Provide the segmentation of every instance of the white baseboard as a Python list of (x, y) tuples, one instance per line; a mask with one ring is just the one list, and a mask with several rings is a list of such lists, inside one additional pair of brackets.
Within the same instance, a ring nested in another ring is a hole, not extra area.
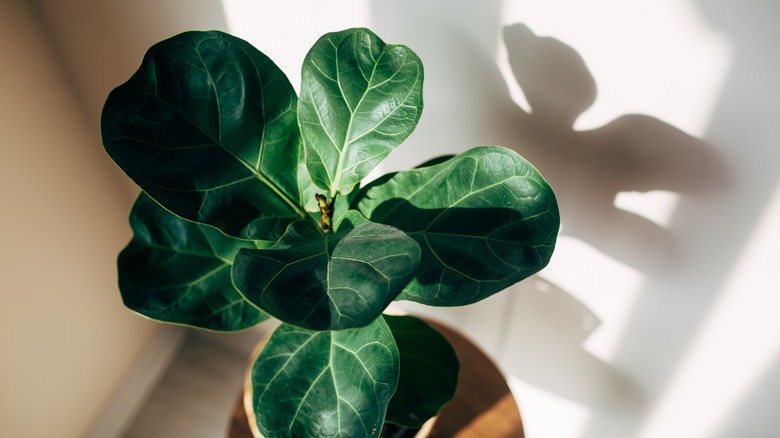
[(123, 437), (131, 424), (174, 359), (179, 349), (185, 340), (188, 331), (182, 327), (166, 325), (162, 327), (145, 350), (132, 372), (114, 398), (105, 409), (99, 419), (85, 438), (119, 438)]

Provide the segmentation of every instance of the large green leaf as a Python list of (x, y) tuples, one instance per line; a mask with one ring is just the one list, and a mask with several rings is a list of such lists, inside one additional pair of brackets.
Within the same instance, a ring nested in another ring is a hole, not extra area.
[(377, 436), (382, 426), (387, 405), (396, 387), (398, 377), (399, 357), (393, 337), (383, 318), (378, 318), (366, 327), (341, 331), (311, 331), (284, 324), (277, 328), (261, 351), (251, 369), (251, 379), (253, 407), (258, 428), (264, 437), (339, 437), (344, 438)]
[(317, 226), (307, 221), (296, 222), (271, 249), (242, 249), (237, 253), (233, 270), (233, 281), (246, 298), (270, 314), (287, 323), (314, 330), (343, 329), (364, 326), (379, 316), (415, 275), (419, 266), (420, 249), (416, 241), (399, 230), (389, 226), (370, 222), (355, 211), (349, 211), (337, 225), (335, 233), (321, 233)]
[(103, 143), (110, 156), (145, 192), (172, 212), (187, 219), (216, 226), (228, 234), (246, 238), (276, 240), (290, 223), (305, 216), (303, 194), (309, 188), (300, 186), (306, 178), (299, 178), (300, 138), (296, 115), (297, 97), (287, 78), (271, 60), (245, 41), (217, 31), (193, 32), (180, 34), (155, 45), (147, 52), (138, 71), (128, 81), (111, 92), (104, 107), (101, 124)]
[(233, 286), (230, 277), (230, 269), (234, 255), (241, 248), (256, 248), (253, 242), (233, 239), (210, 227), (183, 220), (168, 212), (142, 193), (136, 201), (131, 212), (130, 220), (134, 235), (130, 243), (120, 254), (118, 259), (119, 285), (122, 297), (127, 307), (147, 317), (161, 321), (223, 331), (241, 330), (268, 319), (267, 315), (245, 300)]
[(458, 384), (459, 361), (455, 351), (446, 338), (421, 319), (410, 316), (397, 316), (383, 315), (391, 330), (400, 354), (400, 370), (398, 387), (388, 407), (386, 421), (399, 425), (412, 428), (420, 428), (425, 421), (437, 414), (446, 402), (452, 399)]
[(326, 34), (317, 41), (305, 58), (302, 70), (301, 98), (298, 105), (299, 121), (306, 151), (306, 162), (315, 184), (328, 191), (332, 197), (337, 193), (346, 194), (413, 131), (421, 115), (423, 71), (422, 63), (413, 51), (403, 45), (387, 45), (368, 29), (350, 29), (344, 31)]
[(472, 149), (439, 164), (396, 173), (372, 182), (357, 195), (355, 205), (370, 220), (399, 228), (418, 241), (422, 250), (422, 258), (419, 273), (398, 298), (439, 306), (466, 305), (485, 298), (539, 271), (548, 263), (553, 251), (559, 227), (559, 214), (554, 193), (535, 168), (516, 153), (502, 147), (486, 146)]

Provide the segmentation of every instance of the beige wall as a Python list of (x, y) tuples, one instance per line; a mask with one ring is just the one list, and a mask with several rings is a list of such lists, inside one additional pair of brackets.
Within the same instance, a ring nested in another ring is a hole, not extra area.
[(2, 204), (0, 293), (3, 303), (0, 309), (2, 360), (0, 382), (0, 437), (78, 437), (85, 433), (157, 327), (123, 309), (116, 286), (115, 257), (131, 235), (124, 219), (133, 196), (108, 169), (108, 161), (99, 151), (96, 123), (88, 123), (44, 36), (41, 27), (25, 2), (3, 2), (0, 6), (0, 51), (3, 55), (3, 67), (0, 71), (0, 126), (2, 149), (0, 164), (0, 197)]
[(189, 28), (224, 28), (220, 2), (169, 1), (162, 5), (150, 2), (30, 1), (0, 1), (0, 133), (0, 198), (2, 202), (0, 237), (0, 297), (0, 428), (0, 437), (78, 437), (88, 434), (135, 365), (160, 326), (137, 316), (123, 307), (116, 285), (116, 256), (131, 236), (126, 217), (137, 189), (111, 162), (100, 147), (98, 115), (108, 91), (131, 76), (147, 47), (156, 41)]
[(77, 437), (85, 434), (131, 369), (140, 352), (157, 330), (157, 325), (136, 316), (123, 307), (116, 286), (115, 256), (131, 236), (125, 219), (135, 191), (116, 175), (100, 146), (96, 119), (86, 117), (80, 99), (62, 69), (39, 18), (27, 1), (0, 1), (0, 133), (0, 196), (2, 208), (0, 225), (0, 297), (0, 437)]

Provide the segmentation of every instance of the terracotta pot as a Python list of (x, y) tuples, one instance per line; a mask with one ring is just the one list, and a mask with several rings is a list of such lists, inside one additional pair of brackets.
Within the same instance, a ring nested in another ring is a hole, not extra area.
[[(494, 363), (473, 343), (453, 329), (443, 324), (424, 318), (431, 325), (447, 338), (453, 346), (461, 362), (458, 386), (455, 396), (440, 412), (438, 416), (426, 423), (414, 438), (433, 437), (482, 438), (524, 438), (524, 433), (521, 419), (516, 402), (503, 376)], [(255, 424), (249, 388), (249, 372), (244, 390), (236, 405), (227, 438), (262, 438)], [(262, 347), (263, 341), (257, 351)]]

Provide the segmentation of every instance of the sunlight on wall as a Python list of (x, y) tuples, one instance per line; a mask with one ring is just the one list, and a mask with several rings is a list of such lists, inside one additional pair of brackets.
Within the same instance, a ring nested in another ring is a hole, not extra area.
[(564, 0), (540, 1), (504, 1), (503, 20), (505, 24), (521, 22), (530, 26), (536, 34), (552, 36), (570, 45), (582, 55), (596, 80), (598, 87), (598, 97), (595, 105), (579, 119), (576, 128), (583, 129), (599, 126), (622, 114), (639, 113), (655, 116), (697, 136), (702, 135), (707, 126), (731, 60), (731, 48), (727, 39), (707, 28), (694, 6), (687, 1), (663, 0), (652, 2), (626, 2), (618, 0), (603, 0), (588, 2), (575, 2)]
[[(720, 296), (695, 338), (691, 348), (673, 378), (668, 391), (658, 405), (641, 437), (646, 438), (665, 436), (673, 429), (679, 436), (700, 437), (711, 436), (766, 372), (780, 354), (780, 319), (776, 316), (780, 298), (775, 290), (767, 290), (767, 286), (776, 283), (777, 249), (780, 245), (780, 191), (778, 189), (724, 287)], [(769, 344), (776, 348), (767, 348)]]
[(675, 208), (680, 199), (679, 194), (673, 192), (660, 190), (645, 192), (623, 192), (619, 193), (614, 202), (615, 206), (621, 209), (638, 214), (663, 227), (668, 227)]
[[(579, 2), (556, 0), (544, 1), (504, 1), (503, 24), (524, 23), (537, 35), (551, 36), (569, 45), (581, 55), (597, 84), (597, 100), (574, 125), (578, 129), (595, 129), (624, 114), (635, 113), (654, 116), (694, 136), (705, 134), (730, 66), (732, 50), (728, 40), (707, 28), (694, 5), (674, 0), (651, 2), (622, 2), (618, 0)], [(584, 348), (606, 362), (613, 359), (645, 283), (643, 274), (575, 239), (563, 237), (559, 242), (555, 260), (542, 274), (586, 304), (603, 323), (585, 342)], [(527, 435), (535, 437), (582, 437), (589, 415), (589, 408), (520, 382), (515, 382), (524, 414)], [(663, 227), (668, 226), (678, 204), (679, 194), (667, 191), (621, 192), (614, 201), (616, 207), (642, 216)], [(514, 80), (507, 80), (514, 100), (528, 111), (528, 104)], [(500, 44), (498, 62), (504, 77), (511, 78), (505, 50)], [(692, 400), (682, 399), (681, 404), (671, 404), (667, 413), (679, 411)], [(561, 416), (546, 420), (545, 409), (557, 412)], [(692, 369), (701, 372), (697, 361)], [(678, 436), (703, 436), (682, 433)]]
[[(365, 26), (371, 16), (368, 2), (357, 0), (347, 0), (339, 2), (339, 8), (334, 8), (330, 3), (313, 0), (306, 0), (290, 2), (276, 2), (271, 9), (266, 3), (249, 0), (223, 0), (222, 3), (229, 31), (233, 34), (247, 40), (257, 47), (277, 64), (287, 76), (296, 91), (300, 90), (300, 75), (301, 65), (308, 50), (321, 35), (334, 30)], [(279, 17), (296, 17), (293, 21)]]
[[(527, 438), (552, 438), (575, 437), (581, 436), (586, 427), (589, 416), (588, 409), (580, 404), (542, 390), (528, 384), (517, 378), (509, 377), (509, 384), (514, 394), (522, 394), (522, 398), (517, 401), (523, 418), (523, 425)], [(524, 404), (524, 400), (531, 401)]]
[[(504, 2), (503, 20), (505, 24), (523, 22), (539, 35), (549, 35), (573, 47), (584, 59), (599, 86), (596, 102), (578, 121), (576, 127), (581, 129), (598, 127), (623, 114), (634, 113), (653, 115), (695, 135), (703, 135), (728, 69), (731, 54), (728, 42), (721, 36), (706, 29), (690, 4), (668, 0), (641, 8), (615, 0), (582, 3), (560, 0), (551, 2), (521, 1)], [(544, 273), (589, 305), (607, 322), (594, 337), (603, 339), (603, 343), (592, 339), (588, 344), (605, 358), (611, 357), (611, 346), (616, 346), (623, 324), (630, 314), (637, 294), (642, 285), (637, 273), (631, 274), (620, 263), (589, 249), (584, 245), (563, 239), (559, 246), (558, 254), (566, 254), (567, 261), (559, 260)], [(679, 195), (666, 191), (621, 193), (615, 200), (616, 207), (639, 214), (663, 226), (667, 225), (677, 203)], [(601, 279), (601, 284), (586, 284), (571, 278), (589, 278), (588, 272), (612, 272), (613, 279)], [(515, 98), (522, 95), (514, 80), (509, 80)], [(498, 62), (504, 72), (508, 69), (504, 54), (500, 54)], [(583, 259), (590, 260), (587, 269), (576, 262)], [(609, 309), (597, 304), (611, 302)]]
[[(554, 37), (575, 50), (583, 59), (597, 84), (597, 100), (575, 123), (576, 130), (596, 129), (627, 113), (652, 116), (697, 138), (706, 137), (734, 56), (731, 40), (709, 28), (693, 1), (664, 0), (637, 2), (598, 0), (593, 2), (517, 0), (504, 0), (500, 25), (525, 24), (537, 35)], [(761, 276), (754, 273), (773, 272), (763, 265), (772, 260), (770, 250), (780, 244), (777, 231), (770, 242), (764, 240), (772, 223), (780, 223), (780, 195), (776, 196), (769, 212), (712, 310), (685, 355), (684, 361), (642, 428), (643, 437), (669, 436), (668, 431), (675, 430), (675, 436), (706, 436), (719, 426), (718, 421), (732, 408), (780, 352), (761, 347), (780, 343), (780, 321), (772, 316), (777, 303), (761, 289)], [(560, 238), (555, 257), (542, 276), (586, 305), (602, 323), (584, 342), (583, 348), (608, 367), (615, 359), (650, 275), (616, 257), (611, 257), (582, 241), (565, 235)], [(312, 0), (277, 3), (271, 15), (265, 6), (250, 0), (223, 0), (223, 7), (230, 31), (256, 45), (282, 68), (295, 88), (299, 89), (301, 62), (312, 43), (325, 32), (371, 23), (371, 2), (348, 0), (337, 8)], [(574, 438), (586, 435), (593, 408), (589, 403), (612, 395), (603, 393), (590, 400), (573, 400), (512, 376), (511, 383), (522, 409), (527, 436), (535, 438)], [(683, 201), (678, 193), (660, 189), (643, 192), (619, 192), (613, 203), (618, 209), (637, 214), (667, 230)], [(503, 43), (498, 41), (497, 62), (515, 102), (528, 111), (529, 106), (512, 75)], [(431, 105), (428, 116), (433, 118), (436, 110), (449, 116), (450, 107)], [(686, 419), (684, 431), (674, 429), (682, 414), (700, 416)], [(662, 346), (648, 346), (650, 355), (663, 350)], [(498, 311), (505, 301), (494, 301), (493, 305)], [(697, 404), (697, 413), (685, 408)], [(710, 387), (711, 382), (719, 382), (718, 389)], [(414, 28), (396, 27), (413, 33)], [(381, 166), (372, 175), (384, 173)], [(738, 366), (740, 374), (728, 371)], [(637, 370), (609, 370), (617, 373)], [(644, 251), (640, 244), (633, 251)], [(755, 339), (756, 332), (766, 339)]]
[(608, 361), (612, 360), (620, 342), (623, 331), (627, 324), (644, 279), (641, 273), (603, 254), (577, 239), (561, 235), (558, 242), (555, 259), (544, 271), (544, 277), (550, 279), (564, 290), (579, 298), (601, 320), (598, 329), (585, 340), (585, 348), (603, 360)]

